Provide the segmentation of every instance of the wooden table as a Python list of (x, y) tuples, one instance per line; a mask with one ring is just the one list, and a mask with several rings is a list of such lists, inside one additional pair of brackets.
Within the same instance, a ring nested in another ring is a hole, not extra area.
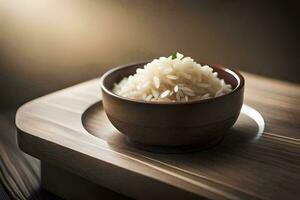
[[(219, 144), (211, 148), (196, 152), (172, 154), (159, 154), (140, 150), (128, 145), (123, 135), (118, 132), (108, 121), (102, 108), (99, 84), (99, 80), (95, 79), (48, 95), (29, 102), (19, 109), (16, 116), (16, 123), (18, 130), (18, 144), (23, 151), (40, 159), (42, 163), (42, 184), (45, 189), (64, 198), (83, 198), (96, 199), (103, 196), (118, 199), (126, 197), (144, 199), (164, 198), (175, 199), (300, 199), (300, 86), (244, 73), (246, 80), (245, 102), (251, 110), (246, 110), (251, 118), (242, 114), (235, 126)], [(261, 114), (265, 121), (265, 127), (257, 126), (255, 119), (255, 109)]]

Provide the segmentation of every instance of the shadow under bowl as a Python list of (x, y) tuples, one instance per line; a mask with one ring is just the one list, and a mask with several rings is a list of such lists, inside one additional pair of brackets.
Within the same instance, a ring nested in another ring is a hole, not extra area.
[(118, 67), (108, 71), (102, 76), (101, 83), (101, 87), (103, 99), (103, 107), (110, 121), (119, 131), (127, 136), (131, 142), (143, 145), (174, 146), (201, 145), (205, 146), (215, 140), (218, 140), (225, 135), (226, 131), (233, 126), (239, 116), (241, 108), (243, 104), (244, 88), (244, 77), (239, 73), (221, 66), (214, 65), (210, 65), (214, 71), (218, 73), (218, 77), (224, 79), (226, 83), (231, 84), (233, 89), (231, 93), (218, 97), (209, 99), (184, 102), (150, 102), (130, 99), (114, 94), (112, 90), (114, 83), (118, 83), (121, 79), (135, 73), (136, 69), (142, 67), (147, 63), (138, 63)]

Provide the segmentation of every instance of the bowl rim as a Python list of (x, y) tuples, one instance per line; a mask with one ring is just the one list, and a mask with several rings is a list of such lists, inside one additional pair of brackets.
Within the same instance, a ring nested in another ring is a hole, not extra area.
[(230, 69), (220, 64), (213, 64), (199, 63), (202, 65), (207, 65), (213, 68), (217, 68), (226, 72), (230, 74), (238, 81), (238, 85), (230, 92), (224, 95), (207, 99), (198, 100), (194, 100), (183, 102), (168, 102), (150, 101), (138, 100), (125, 97), (118, 95), (114, 93), (104, 85), (104, 81), (109, 75), (113, 73), (121, 70), (125, 68), (131, 67), (137, 65), (144, 65), (150, 62), (148, 61), (138, 61), (140, 62), (135, 62), (118, 66), (111, 69), (107, 71), (101, 76), (100, 83), (101, 89), (105, 91), (108, 94), (116, 98), (126, 101), (137, 103), (153, 105), (179, 105), (194, 104), (199, 103), (210, 102), (214, 101), (230, 96), (234, 94), (240, 90), (244, 87), (245, 82), (244, 78), (241, 73), (236, 70), (232, 69)]

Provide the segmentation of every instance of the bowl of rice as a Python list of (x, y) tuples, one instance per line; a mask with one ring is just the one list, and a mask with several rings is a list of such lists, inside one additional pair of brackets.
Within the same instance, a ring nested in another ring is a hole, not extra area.
[(169, 147), (195, 145), (205, 145), (218, 140), (224, 136), (227, 130), (233, 126), (239, 115), (243, 103), (244, 89), (244, 77), (238, 72), (219, 65), (215, 65), (199, 64), (189, 57), (184, 57), (181, 53), (176, 53), (168, 57), (161, 57), (150, 62), (144, 62), (116, 67), (110, 70), (103, 75), (101, 79), (101, 87), (103, 99), (103, 106), (107, 116), (111, 123), (122, 133), (126, 135), (130, 142), (142, 145), (151, 145)]

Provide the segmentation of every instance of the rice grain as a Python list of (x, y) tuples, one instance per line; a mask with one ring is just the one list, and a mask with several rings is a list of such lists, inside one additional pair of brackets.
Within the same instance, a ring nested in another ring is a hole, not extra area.
[(223, 80), (218, 77), (218, 73), (213, 71), (213, 69), (207, 65), (203, 65), (196, 63), (191, 57), (184, 57), (181, 53), (176, 53), (176, 56), (164, 57), (157, 59), (155, 59), (151, 62), (145, 65), (144, 68), (140, 68), (136, 69), (136, 74), (125, 77), (118, 83), (114, 83), (113, 92), (116, 94), (128, 98), (147, 101), (156, 101), (177, 102), (206, 99), (216, 97), (227, 94), (232, 91), (232, 87)]

